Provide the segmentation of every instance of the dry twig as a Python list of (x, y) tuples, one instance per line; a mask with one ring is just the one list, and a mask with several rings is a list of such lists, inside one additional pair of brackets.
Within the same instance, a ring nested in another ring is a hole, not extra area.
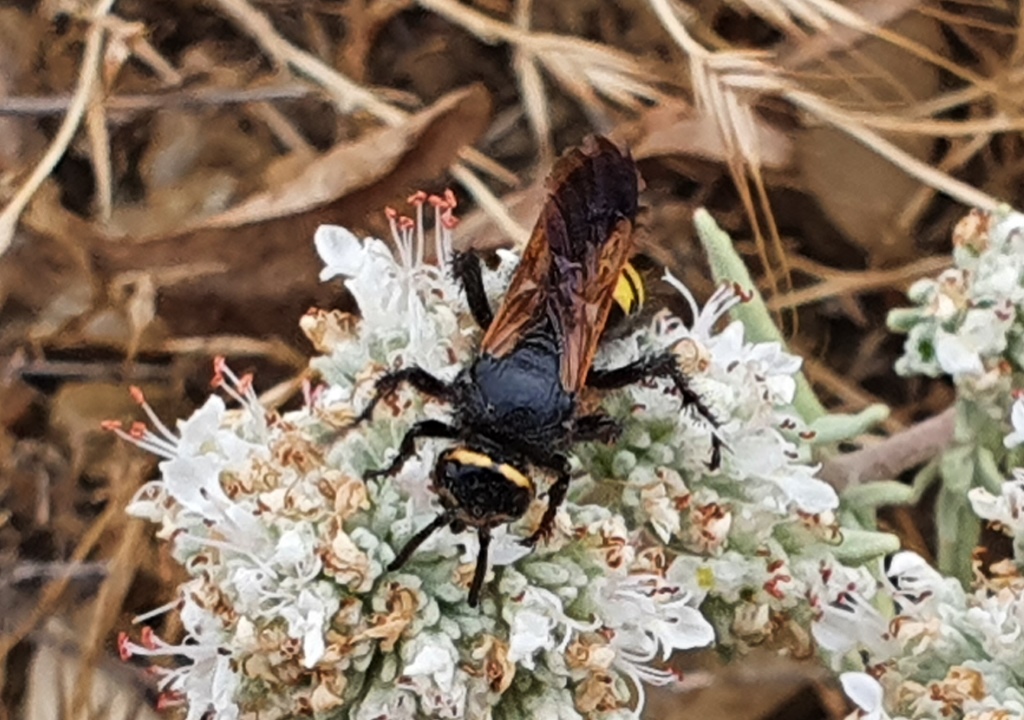
[(101, 60), (106, 28), (102, 20), (109, 12), (115, 0), (98, 0), (89, 17), (92, 23), (88, 31), (77, 83), (70, 106), (58, 131), (47, 151), (12, 199), (0, 214), (0, 257), (5, 253), (13, 239), (18, 220), (38, 188), (50, 175), (68, 148), (81, 123), (99, 80)]
[[(269, 19), (250, 5), (246, 0), (217, 0), (217, 4), (240, 26), (249, 33), (274, 61), (311, 80), (326, 91), (342, 113), (362, 108), (390, 126), (401, 125), (408, 117), (408, 113), (388, 103), (372, 91), (356, 83), (314, 56), (290, 43), (276, 31)], [(455, 163), (451, 169), (453, 176), (461, 182), (479, 204), (489, 213), (502, 204), (470, 169), (461, 163)], [(472, 148), (464, 148), (459, 154), (465, 161), (483, 169), (491, 165), (493, 161)], [(494, 218), (503, 229), (509, 226), (519, 227), (504, 210), (504, 218), (500, 214)], [(509, 234), (515, 239), (520, 234)], [(526, 229), (519, 228), (522, 234)]]
[(951, 407), (941, 413), (893, 435), (878, 443), (855, 452), (839, 455), (828, 460), (822, 466), (819, 476), (841, 492), (854, 486), (877, 480), (894, 479), (904, 472), (925, 463), (943, 452), (953, 442), (955, 425), (955, 409)]

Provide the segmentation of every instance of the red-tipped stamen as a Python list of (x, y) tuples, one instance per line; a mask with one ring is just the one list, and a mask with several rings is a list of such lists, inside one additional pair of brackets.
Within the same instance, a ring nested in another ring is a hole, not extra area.
[(178, 438), (162, 421), (145, 398), (143, 391), (138, 386), (131, 386), (129, 390), (133, 399), (141, 407), (156, 430), (166, 440), (176, 446)]
[(404, 267), (410, 267), (411, 258), (408, 255), (403, 238), (403, 234), (400, 228), (401, 215), (400, 217), (397, 212), (386, 212), (394, 243), (399, 254), (400, 264)]
[(161, 646), (155, 633), (151, 626), (146, 625), (142, 627), (140, 634), (140, 641), (144, 647), (150, 650), (156, 650)]
[(239, 378), (238, 389), (241, 392), (246, 394), (253, 389), (253, 383), (254, 377), (252, 373), (246, 373)]
[(262, 411), (258, 398), (253, 388), (251, 375), (246, 375), (240, 378), (231, 370), (224, 357), (217, 357), (215, 361), (215, 375), (214, 380), (215, 386), (237, 402), (255, 418), (261, 417)]
[(407, 198), (408, 204), (413, 205), (421, 205), (425, 203), (429, 195), (424, 191), (420, 190), (415, 192)]
[(184, 696), (180, 692), (174, 691), (165, 691), (158, 695), (156, 703), (156, 710), (161, 711), (182, 706), (185, 700)]
[(780, 600), (785, 598), (785, 593), (777, 586), (782, 583), (789, 582), (793, 579), (787, 575), (778, 575), (765, 583), (763, 587), (767, 593)]
[(173, 458), (177, 453), (177, 439), (169, 440), (153, 434), (143, 422), (134, 422), (126, 431), (119, 421), (104, 421), (101, 425), (106, 430), (113, 432), (122, 439), (133, 444), (146, 451), (164, 458)]
[(128, 634), (122, 631), (118, 635), (117, 644), (119, 656), (122, 661), (127, 661), (133, 656), (131, 645)]
[[(426, 198), (426, 193), (422, 192), (417, 193), (410, 199), (416, 210), (415, 247), (413, 252), (413, 256), (417, 267), (423, 266), (425, 259), (424, 210), (424, 202)], [(440, 262), (440, 258), (436, 261)]]

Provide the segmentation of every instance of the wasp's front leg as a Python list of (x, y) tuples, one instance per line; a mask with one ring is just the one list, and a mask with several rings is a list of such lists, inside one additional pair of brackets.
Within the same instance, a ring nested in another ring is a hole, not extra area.
[(416, 451), (416, 440), (420, 438), (444, 438), (449, 439), (458, 437), (457, 429), (443, 422), (436, 420), (424, 420), (416, 423), (407, 431), (401, 442), (396, 455), (387, 467), (365, 473), (365, 477), (369, 479), (391, 475), (398, 471), (401, 467)]
[(371, 417), (376, 406), (380, 401), (394, 393), (403, 383), (407, 383), (423, 394), (445, 401), (451, 401), (451, 386), (418, 366), (410, 366), (387, 373), (376, 381), (373, 396), (368, 404), (356, 419), (355, 424), (362, 423)]

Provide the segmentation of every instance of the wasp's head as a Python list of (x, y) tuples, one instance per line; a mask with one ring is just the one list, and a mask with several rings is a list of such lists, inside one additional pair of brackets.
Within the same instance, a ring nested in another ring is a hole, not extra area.
[(526, 512), (535, 495), (535, 487), (529, 476), (509, 463), (497, 460), (488, 454), (463, 447), (456, 447), (444, 451), (439, 458), (434, 470), (434, 488), (440, 497), (442, 505), (447, 509), (454, 511), (456, 520), (465, 525), (475, 527), (491, 527), (517, 519)]

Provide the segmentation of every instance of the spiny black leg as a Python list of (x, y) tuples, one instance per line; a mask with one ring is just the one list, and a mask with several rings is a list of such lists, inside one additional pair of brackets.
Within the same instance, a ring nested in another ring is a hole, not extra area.
[(604, 369), (592, 368), (587, 376), (586, 385), (593, 388), (606, 390), (617, 389), (640, 382), (653, 376), (666, 376), (661, 364), (665, 358), (669, 359), (673, 366), (677, 366), (674, 357), (668, 354), (649, 357), (645, 357), (618, 368)]
[(398, 569), (405, 564), (412, 555), (428, 537), (451, 521), (451, 517), (448, 512), (444, 512), (439, 515), (430, 523), (411, 538), (402, 548), (396, 557), (387, 567), (387, 571), (393, 571)]
[(479, 256), (471, 252), (458, 252), (453, 255), (452, 262), (452, 271), (455, 278), (462, 286), (465, 292), (470, 310), (477, 324), (485, 331), (489, 328), (493, 320), (493, 312), (488, 301), (484, 287)]
[(489, 528), (484, 527), (478, 530), (479, 546), (477, 561), (468, 596), (468, 603), (470, 607), (476, 607), (479, 600), (479, 596), (483, 581), (487, 571), (488, 555), (488, 550), (491, 537)]
[(407, 383), (423, 394), (444, 400), (448, 400), (450, 396), (450, 386), (418, 366), (410, 366), (385, 374), (376, 381), (374, 394), (369, 403), (355, 420), (356, 424), (366, 421), (372, 416), (374, 408), (381, 400), (395, 392), (402, 383)]
[(424, 420), (416, 423), (407, 431), (400, 444), (396, 455), (386, 468), (365, 472), (365, 478), (370, 479), (391, 475), (397, 471), (416, 450), (416, 440), (420, 438), (455, 438), (459, 435), (455, 428), (443, 422), (435, 420)]
[[(654, 377), (670, 378), (681, 395), (683, 406), (693, 407), (700, 416), (716, 430), (720, 424), (698, 393), (694, 391), (690, 385), (689, 377), (681, 370), (675, 357), (670, 353), (664, 353), (635, 361), (620, 368), (610, 369), (594, 369), (589, 373), (586, 383), (589, 387), (600, 389), (616, 389)], [(712, 457), (708, 464), (711, 469), (717, 469), (721, 460), (721, 452), (724, 446), (717, 433), (712, 432)]]
[(535, 546), (539, 540), (547, 538), (551, 534), (555, 517), (560, 506), (565, 499), (570, 481), (570, 475), (567, 461), (562, 457), (557, 479), (548, 492), (548, 504), (540, 523), (535, 532), (528, 537), (520, 541), (521, 544), (531, 547)]
[(618, 439), (622, 431), (620, 423), (613, 418), (603, 413), (595, 413), (577, 418), (571, 437), (573, 443), (594, 441), (606, 443), (611, 443)]

